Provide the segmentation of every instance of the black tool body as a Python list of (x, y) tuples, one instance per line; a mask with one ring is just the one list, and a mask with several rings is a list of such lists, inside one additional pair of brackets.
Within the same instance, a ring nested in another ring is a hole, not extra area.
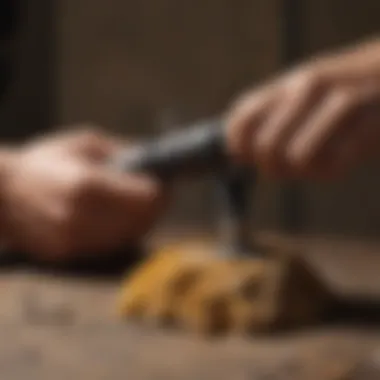
[(127, 172), (142, 172), (152, 174), (166, 180), (176, 179), (182, 177), (197, 175), (202, 173), (213, 172), (226, 169), (229, 161), (226, 153), (225, 144), (225, 130), (223, 121), (220, 119), (212, 119), (202, 122), (195, 123), (187, 127), (183, 127), (172, 132), (141, 143), (122, 152), (111, 160), (111, 166)]

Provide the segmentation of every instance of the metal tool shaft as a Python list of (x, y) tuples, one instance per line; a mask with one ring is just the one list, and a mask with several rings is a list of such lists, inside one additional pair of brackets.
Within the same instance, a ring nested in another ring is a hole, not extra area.
[(224, 254), (228, 256), (253, 257), (259, 257), (263, 256), (261, 251), (256, 245), (251, 229), (251, 201), (254, 194), (256, 177), (254, 171), (235, 167), (230, 170), (219, 178), (217, 178), (216, 185), (218, 204), (220, 215), (219, 221), (220, 225), (220, 241), (223, 247)]
[(225, 146), (224, 125), (222, 119), (212, 119), (207, 121), (196, 123), (186, 127), (182, 127), (170, 133), (139, 144), (132, 148), (127, 149), (112, 160), (110, 164), (124, 171), (149, 173), (164, 179), (170, 179), (197, 174), (204, 172), (222, 170), (227, 166), (229, 161), (227, 157)]

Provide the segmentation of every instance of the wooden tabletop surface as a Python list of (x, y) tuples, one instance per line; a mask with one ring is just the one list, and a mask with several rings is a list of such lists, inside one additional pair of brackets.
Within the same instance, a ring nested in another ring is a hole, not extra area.
[[(249, 379), (336, 380), (353, 364), (380, 344), (380, 326), (318, 326), (302, 331), (267, 337), (253, 337), (248, 340), (234, 337), (209, 341), (180, 333), (157, 331), (121, 323), (114, 314), (114, 302), (118, 286), (116, 282), (60, 277), (17, 270), (12, 272), (6, 271), (0, 275), (0, 378), (6, 380), (114, 379), (129, 379), (154, 380), (159, 379), (200, 380)], [(340, 292), (380, 295), (380, 243), (339, 241), (335, 240), (310, 237), (306, 239), (296, 239), (295, 244), (306, 247), (310, 260), (325, 279)]]

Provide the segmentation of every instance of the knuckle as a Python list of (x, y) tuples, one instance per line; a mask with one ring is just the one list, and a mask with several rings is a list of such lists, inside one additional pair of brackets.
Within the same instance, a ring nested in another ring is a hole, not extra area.
[(239, 96), (238, 96), (236, 100), (234, 100), (230, 108), (230, 114), (234, 114), (241, 110), (241, 109), (246, 107), (251, 101), (254, 93), (252, 89), (248, 89), (250, 90), (244, 92)]
[(77, 138), (81, 140), (88, 141), (98, 140), (101, 136), (101, 132), (98, 126), (88, 124), (86, 125), (82, 125), (76, 130), (75, 134)]
[(243, 136), (248, 124), (246, 114), (247, 114), (252, 102), (252, 93), (247, 93), (240, 97), (233, 104), (227, 116), (226, 133), (228, 142), (232, 142), (234, 145), (238, 145), (241, 141), (241, 137)]
[(102, 136), (98, 127), (94, 126), (81, 124), (82, 125), (74, 125), (70, 127), (66, 127), (66, 131), (60, 134), (58, 133), (54, 135), (57, 139), (58, 138), (60, 143), (64, 142), (69, 145), (76, 144), (86, 144), (90, 143), (95, 140), (99, 140)]
[(227, 125), (230, 130), (239, 129), (244, 129), (247, 125), (247, 121), (253, 116), (264, 108), (273, 97), (273, 85), (265, 85), (258, 88), (251, 90), (247, 91), (237, 98), (237, 99), (232, 105), (227, 115)]

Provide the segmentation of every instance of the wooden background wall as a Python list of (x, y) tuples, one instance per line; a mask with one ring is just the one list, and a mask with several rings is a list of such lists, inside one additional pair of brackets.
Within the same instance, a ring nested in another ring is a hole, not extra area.
[[(29, 3), (24, 25), (17, 46), (20, 65), (20, 74), (0, 114), (1, 123), (14, 132), (28, 124), (64, 126), (74, 123), (91, 122), (125, 134), (142, 135), (154, 133), (154, 128), (169, 127), (178, 121), (190, 120), (222, 110), (235, 95), (248, 86), (255, 84), (281, 69), (282, 36), (281, 32), (282, 0), (195, 0), (189, 1), (167, 0), (58, 0), (51, 2), (44, 0)], [(345, 181), (334, 185), (303, 184), (301, 188), (305, 212), (304, 231), (377, 236), (380, 229), (380, 167), (375, 164), (373, 168), (366, 168)], [(301, 54), (305, 56), (377, 33), (380, 25), (380, 2), (373, 0), (350, 1), (338, 0), (303, 0), (302, 5)], [(177, 200), (170, 216), (183, 221), (209, 221), (213, 215), (212, 192), (209, 182), (186, 187)], [(278, 226), (281, 186), (261, 181), (256, 199), (256, 220), (260, 227), (271, 228)]]

